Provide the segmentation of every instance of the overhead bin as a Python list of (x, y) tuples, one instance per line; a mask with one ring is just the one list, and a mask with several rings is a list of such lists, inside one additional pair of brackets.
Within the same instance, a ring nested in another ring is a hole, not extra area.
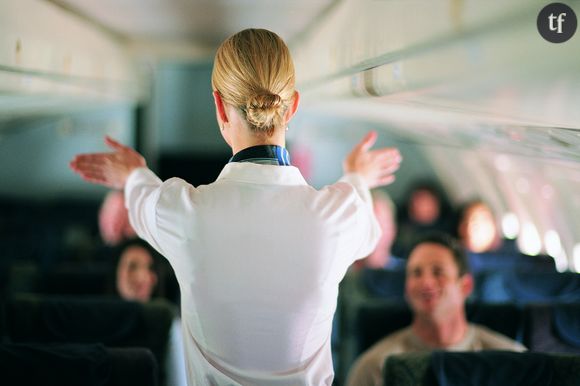
[(0, 1), (0, 114), (25, 115), (62, 110), (67, 111), (78, 107), (105, 104), (134, 103), (139, 100), (141, 90), (137, 69), (124, 45), (123, 40), (88, 20), (83, 19), (48, 1), (32, 0)]
[[(295, 42), (294, 49), (299, 85), (307, 101), (320, 105), (320, 101), (365, 97), (380, 97), (379, 101), (403, 105), (405, 109), (432, 112), (439, 116), (445, 111), (445, 122), (454, 111), (478, 121), (518, 125), (540, 125), (546, 127), (575, 128), (580, 127), (580, 113), (576, 106), (580, 103), (580, 71), (580, 37), (578, 33), (565, 43), (555, 44), (544, 40), (538, 31), (536, 23), (539, 12), (547, 3), (522, 0), (503, 2), (461, 1), (380, 1), (360, 2), (348, 0), (340, 3), (326, 18)], [(336, 109), (344, 112), (344, 105)]]

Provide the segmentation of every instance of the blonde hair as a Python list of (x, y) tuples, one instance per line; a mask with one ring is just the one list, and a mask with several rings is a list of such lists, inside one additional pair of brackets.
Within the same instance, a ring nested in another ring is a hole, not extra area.
[(275, 129), (283, 126), (285, 113), (292, 102), (295, 91), (295, 75), (293, 62), (288, 48), (281, 38), (273, 32), (262, 29), (247, 29), (233, 35), (223, 42), (216, 53), (212, 76), (212, 86), (214, 90), (219, 92), (223, 101), (236, 107), (240, 110), (252, 131), (257, 134), (271, 136)]

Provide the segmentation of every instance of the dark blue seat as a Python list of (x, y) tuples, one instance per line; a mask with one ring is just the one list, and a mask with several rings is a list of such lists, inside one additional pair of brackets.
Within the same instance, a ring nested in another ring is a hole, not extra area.
[(12, 343), (70, 343), (85, 344), (100, 343), (108, 347), (143, 347), (151, 350), (160, 365), (159, 370), (161, 383), (164, 384), (166, 358), (170, 329), (175, 315), (173, 307), (166, 302), (156, 301), (145, 304), (106, 298), (52, 298), (29, 296), (10, 300), (6, 304), (6, 327), (5, 335)]
[(394, 355), (388, 357), (385, 361), (383, 373), (384, 384), (390, 386), (525, 386), (576, 386), (580, 384), (580, 356), (561, 355), (541, 353), (498, 351), (460, 352), (446, 352), (440, 351), (431, 353), (414, 353)]
[(50, 386), (119, 386), (130, 385), (153, 386), (158, 385), (157, 364), (153, 354), (146, 348), (107, 348), (100, 344), (47, 344), (29, 343), (27, 344), (0, 344), (0, 371), (3, 385), (35, 386), (39, 385)]
[(569, 353), (580, 354), (580, 303), (568, 303), (566, 304), (542, 305), (528, 305), (525, 309), (525, 334), (524, 342), (530, 350), (551, 353)]
[(558, 272), (533, 272), (511, 271), (504, 271), (502, 272), (497, 272), (481, 274), (476, 277), (476, 288), (474, 297), (481, 302), (511, 302), (521, 304), (563, 302), (580, 302), (580, 274), (569, 272), (560, 273)]
[(548, 255), (530, 256), (524, 255), (518, 251), (512, 240), (504, 243), (503, 247), (496, 251), (479, 253), (469, 252), (467, 253), (471, 270), (474, 274), (486, 272), (509, 271), (542, 272), (557, 272), (554, 259)]
[(370, 297), (378, 298), (387, 300), (402, 301), (404, 300), (405, 283), (405, 271), (392, 271), (380, 269), (363, 269), (359, 276), (360, 284)]
[(580, 274), (571, 272), (557, 273), (548, 272), (544, 273), (514, 272), (508, 272), (505, 277), (505, 286), (508, 293), (515, 302), (523, 303), (562, 302), (580, 302)]
[(32, 294), (55, 295), (89, 295), (96, 296), (107, 293), (109, 282), (113, 281), (114, 274), (113, 273), (115, 268), (106, 263), (92, 263), (88, 264), (72, 263), (64, 263), (45, 271), (42, 270), (38, 264), (29, 263), (27, 264), (16, 264), (11, 267), (8, 280), (9, 285), (8, 292), (13, 295), (25, 293)]

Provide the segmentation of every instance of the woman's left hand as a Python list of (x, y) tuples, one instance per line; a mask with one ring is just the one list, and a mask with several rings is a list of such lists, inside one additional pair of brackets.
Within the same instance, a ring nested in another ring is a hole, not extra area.
[(399, 169), (402, 158), (400, 152), (395, 148), (384, 148), (373, 150), (370, 148), (375, 144), (378, 135), (375, 131), (371, 131), (356, 145), (343, 162), (343, 169), (345, 173), (358, 173), (365, 181), (370, 189), (381, 186), (385, 186), (393, 182), (395, 179), (394, 173)]

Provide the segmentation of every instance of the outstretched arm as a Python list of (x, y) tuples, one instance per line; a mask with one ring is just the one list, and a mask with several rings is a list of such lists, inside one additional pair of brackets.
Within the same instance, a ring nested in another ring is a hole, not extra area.
[(370, 189), (391, 184), (395, 179), (394, 173), (399, 169), (402, 158), (399, 152), (396, 148), (383, 148), (375, 150), (370, 150), (376, 141), (377, 135), (376, 131), (371, 131), (365, 136), (361, 142), (357, 144), (343, 162), (343, 169), (345, 173), (357, 173), (364, 179)]
[(134, 169), (146, 166), (145, 159), (137, 152), (131, 148), (123, 145), (109, 137), (105, 136), (105, 143), (114, 151), (105, 153), (78, 154), (69, 164), (72, 170), (79, 174), (86, 181), (117, 189), (124, 189), (125, 184), (128, 177)]

